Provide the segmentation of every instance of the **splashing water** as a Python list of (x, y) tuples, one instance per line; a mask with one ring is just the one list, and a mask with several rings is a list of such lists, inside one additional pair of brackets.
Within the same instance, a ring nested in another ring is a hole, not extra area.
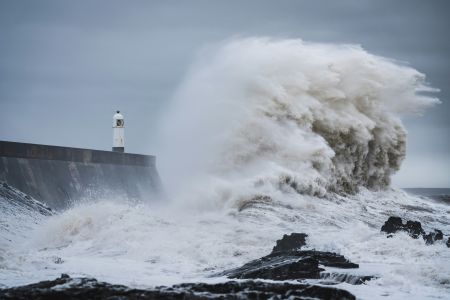
[(250, 38), (228, 42), (210, 55), (203, 53), (194, 65), (176, 96), (172, 109), (163, 126), (164, 153), (174, 154), (161, 157), (162, 173), (168, 176), (170, 188), (193, 183), (188, 178), (213, 177), (222, 184), (224, 202), (235, 202), (240, 198), (242, 189), (248, 188), (250, 194), (267, 194), (271, 196), (278, 191), (323, 196), (329, 192), (354, 193), (360, 187), (383, 188), (389, 185), (391, 174), (398, 170), (405, 155), (406, 132), (399, 118), (399, 114), (420, 112), (439, 100), (417, 94), (431, 89), (424, 84), (425, 76), (412, 68), (398, 65), (386, 59), (369, 54), (358, 46), (313, 44), (297, 40), (275, 40)]
[(402, 113), (417, 113), (439, 101), (417, 92), (433, 91), (424, 84), (425, 76), (415, 70), (366, 52), (358, 46), (313, 44), (297, 40), (279, 40), (248, 38), (229, 41), (201, 52), (174, 98), (172, 106), (162, 124), (159, 163), (170, 200), (164, 207), (100, 199), (90, 204), (81, 204), (59, 214), (25, 225), (17, 224), (18, 239), (11, 236), (0, 255), (9, 255), (0, 260), (0, 283), (10, 286), (55, 277), (64, 272), (74, 276), (93, 276), (101, 280), (134, 286), (166, 285), (190, 281), (218, 281), (226, 279), (211, 276), (269, 253), (276, 240), (286, 233), (303, 232), (309, 234), (308, 246), (319, 250), (339, 252), (360, 266), (360, 273), (380, 277), (364, 286), (338, 285), (362, 298), (404, 298), (413, 295), (419, 298), (446, 298), (450, 293), (450, 252), (442, 242), (428, 246), (401, 233), (388, 240), (379, 228), (390, 215), (422, 221), (426, 230), (438, 228), (450, 235), (449, 206), (389, 188), (390, 175), (398, 169), (405, 154), (406, 132), (400, 120)]

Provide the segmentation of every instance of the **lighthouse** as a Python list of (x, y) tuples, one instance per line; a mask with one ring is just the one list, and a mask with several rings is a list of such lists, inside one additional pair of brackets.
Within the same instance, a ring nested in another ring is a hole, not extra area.
[(117, 110), (113, 117), (113, 144), (112, 151), (117, 152), (124, 152), (124, 120), (123, 115), (119, 112), (121, 111)]

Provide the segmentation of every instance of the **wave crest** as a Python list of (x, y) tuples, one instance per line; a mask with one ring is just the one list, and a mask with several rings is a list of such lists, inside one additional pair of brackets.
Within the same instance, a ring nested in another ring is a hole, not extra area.
[(162, 161), (162, 171), (168, 180), (179, 185), (196, 175), (220, 178), (234, 187), (241, 186), (255, 194), (265, 194), (282, 190), (321, 196), (328, 192), (355, 193), (359, 187), (382, 188), (389, 185), (391, 174), (398, 170), (405, 155), (406, 143), (406, 131), (400, 120), (401, 113), (416, 113), (440, 101), (419, 92), (434, 91), (425, 85), (425, 76), (412, 68), (398, 64), (388, 59), (370, 54), (358, 46), (308, 43), (300, 40), (277, 40), (262, 38), (247, 38), (228, 41), (215, 48), (203, 51), (187, 75), (173, 102), (173, 106), (164, 123), (163, 136), (171, 138), (165, 140), (163, 149), (168, 161)]

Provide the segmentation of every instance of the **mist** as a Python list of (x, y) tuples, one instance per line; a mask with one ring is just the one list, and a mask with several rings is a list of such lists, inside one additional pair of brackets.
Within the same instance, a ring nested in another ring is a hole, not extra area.
[(230, 39), (201, 51), (176, 93), (172, 106), (162, 122), (161, 134), (159, 167), (170, 191), (184, 190), (187, 186), (204, 187), (202, 197), (212, 191), (211, 199), (234, 202), (261, 194), (273, 196), (280, 191), (323, 196), (329, 192), (354, 193), (361, 187), (380, 189), (390, 185), (392, 175), (399, 170), (405, 157), (407, 133), (401, 121), (402, 116), (422, 113), (427, 108), (439, 103), (438, 99), (422, 94), (438, 91), (426, 85), (425, 75), (411, 68), (388, 59), (370, 54), (357, 45), (312, 43), (296, 39), (249, 38)]

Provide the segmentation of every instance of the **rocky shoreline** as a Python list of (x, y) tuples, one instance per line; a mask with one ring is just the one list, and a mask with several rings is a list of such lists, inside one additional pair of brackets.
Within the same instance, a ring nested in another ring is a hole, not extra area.
[[(293, 233), (289, 235), (284, 235), (282, 239), (277, 241), (277, 244), (269, 255), (263, 257), (252, 261), (238, 268), (222, 272), (218, 275), (224, 275), (231, 279), (258, 279), (283, 280), (322, 279), (324, 279), (323, 271), (326, 271), (321, 267), (331, 267), (345, 269), (354, 269), (360, 267), (356, 264), (351, 262), (343, 256), (336, 253), (312, 250), (302, 250), (302, 247), (306, 245), (306, 239), (307, 235), (303, 233)], [(343, 278), (346, 276), (329, 276), (327, 278)], [(367, 280), (373, 278), (372, 276), (360, 276)], [(333, 283), (339, 282), (329, 282), (328, 284)], [(355, 282), (360, 282), (356, 279)]]
[[(405, 224), (400, 217), (391, 216), (385, 223), (381, 228), (381, 231), (387, 233), (388, 238), (392, 237), (394, 233), (400, 232), (404, 232), (416, 240), (421, 236), (427, 245), (431, 245), (438, 241), (444, 240), (444, 235), (442, 231), (438, 229), (435, 229), (427, 234), (423, 228), (422, 229), (422, 224), (418, 221), (407, 220)], [(450, 248), (450, 236), (447, 237), (446, 246)]]
[[(358, 268), (358, 265), (351, 262), (339, 254), (312, 250), (300, 250), (306, 243), (307, 234), (299, 233), (283, 236), (269, 255), (250, 262), (239, 268), (228, 270), (217, 275), (239, 280), (214, 284), (200, 283), (187, 283), (169, 287), (163, 286), (150, 289), (134, 289), (124, 286), (100, 282), (92, 278), (72, 278), (65, 274), (53, 280), (17, 287), (0, 290), (0, 299), (182, 299), (186, 300), (201, 299), (355, 299), (354, 295), (347, 291), (329, 286), (343, 281), (354, 284), (360, 284), (374, 277), (370, 276), (363, 277), (354, 275), (330, 273), (320, 274), (325, 270), (319, 266), (331, 266), (339, 268)], [(267, 279), (276, 281), (289, 280), (298, 280), (300, 283), (274, 282), (267, 282), (254, 279)], [(317, 285), (300, 281), (304, 279), (317, 279)]]
[[(73, 278), (65, 274), (56, 279), (23, 286), (4, 289), (0, 290), (0, 299), (93, 299), (181, 299), (185, 300), (214, 299), (353, 299), (356, 297), (348, 291), (331, 286), (344, 282), (355, 285), (363, 284), (377, 277), (372, 275), (358, 275), (347, 272), (341, 272), (337, 269), (358, 269), (359, 265), (350, 261), (338, 253), (302, 249), (306, 244), (307, 233), (293, 233), (285, 236), (278, 241), (270, 254), (247, 263), (240, 267), (224, 271), (216, 275), (222, 277), (226, 277), (231, 280), (214, 284), (202, 283), (188, 283), (176, 285), (170, 287), (162, 286), (149, 289), (136, 289), (121, 285), (116, 285), (98, 281), (93, 278)], [(387, 233), (389, 238), (398, 231), (405, 231), (413, 238), (422, 237), (427, 244), (432, 244), (443, 239), (443, 233), (438, 229), (426, 234), (418, 221), (407, 221), (406, 225), (399, 217), (390, 217), (381, 228), (381, 232)], [(333, 267), (333, 271), (326, 271), (325, 267)], [(446, 244), (450, 247), (450, 237)], [(282, 282), (289, 279), (291, 282)]]

